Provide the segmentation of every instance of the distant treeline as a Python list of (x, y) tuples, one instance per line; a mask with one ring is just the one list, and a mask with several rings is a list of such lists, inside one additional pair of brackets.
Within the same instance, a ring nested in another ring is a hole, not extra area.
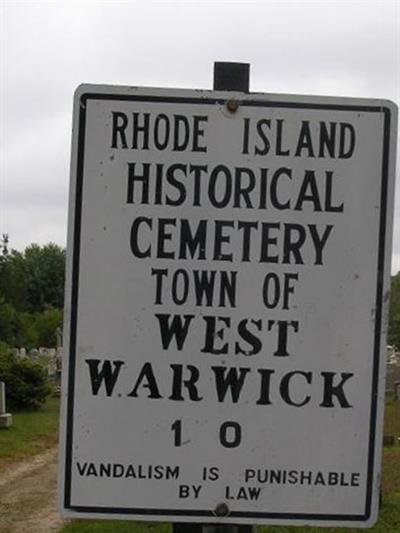
[(0, 244), (0, 341), (5, 343), (11, 347), (24, 347), (28, 349), (40, 347), (56, 347), (56, 329), (62, 325), (65, 271), (65, 250), (54, 244), (49, 244), (42, 246), (34, 244), (29, 246), (22, 252), (10, 249), (8, 236), (3, 234)]

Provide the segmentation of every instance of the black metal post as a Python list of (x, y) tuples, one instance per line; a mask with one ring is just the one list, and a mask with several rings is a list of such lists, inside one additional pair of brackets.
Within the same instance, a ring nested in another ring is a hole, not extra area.
[[(214, 62), (214, 75), (213, 90), (249, 92), (249, 77), (250, 65), (246, 63)], [(246, 525), (201, 525), (189, 523), (173, 523), (173, 533), (255, 533), (255, 527)]]
[(173, 523), (173, 533), (255, 533), (255, 529), (253, 526), (245, 525), (205, 525), (189, 523)]
[(256, 529), (252, 526), (246, 525), (217, 525), (213, 526), (203, 526), (203, 530), (202, 533), (254, 533)]
[(183, 523), (174, 523), (173, 526), (173, 533), (204, 533), (203, 531), (203, 527), (201, 524)]
[(249, 91), (249, 81), (250, 65), (246, 63), (220, 62), (214, 62), (214, 90), (237, 91), (248, 93)]

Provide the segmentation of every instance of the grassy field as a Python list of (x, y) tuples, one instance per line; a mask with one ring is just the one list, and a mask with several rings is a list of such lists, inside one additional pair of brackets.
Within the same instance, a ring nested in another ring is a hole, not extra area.
[(59, 399), (51, 398), (47, 402), (39, 411), (27, 411), (13, 412), (13, 424), (10, 428), (0, 431), (0, 471), (2, 465), (11, 461), (15, 461), (27, 456), (39, 453), (57, 443), (58, 439), (59, 406), (60, 402)]

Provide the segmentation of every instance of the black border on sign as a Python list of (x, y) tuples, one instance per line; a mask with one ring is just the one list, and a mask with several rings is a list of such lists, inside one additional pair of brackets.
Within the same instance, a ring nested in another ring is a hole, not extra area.
[[(226, 104), (226, 98), (149, 96), (97, 93), (86, 93), (81, 95), (79, 104), (78, 143), (76, 174), (76, 188), (73, 239), (72, 276), (70, 325), (70, 336), (66, 438), (64, 498), (64, 508), (79, 513), (150, 516), (216, 518), (211, 510), (184, 510), (128, 508), (93, 506), (81, 506), (71, 505), (71, 492), (74, 406), (76, 355), (77, 321), (78, 312), (81, 230), (86, 124), (86, 107), (88, 100), (133, 101), (159, 103), (194, 104), (201, 105)], [(391, 109), (383, 106), (300, 103), (245, 99), (239, 105), (246, 107), (305, 109), (376, 113), (382, 113), (384, 117), (382, 156), (379, 234), (379, 243), (376, 286), (376, 305), (371, 393), (370, 429), (368, 457), (367, 484), (364, 515), (347, 514), (232, 512), (228, 518), (257, 519), (276, 519), (318, 521), (366, 521), (370, 518), (372, 502), (378, 396), (378, 383), (381, 334), (386, 234), (387, 207)]]

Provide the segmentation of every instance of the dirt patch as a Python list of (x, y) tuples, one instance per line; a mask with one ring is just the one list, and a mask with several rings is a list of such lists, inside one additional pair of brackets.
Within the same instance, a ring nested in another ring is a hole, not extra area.
[(63, 523), (57, 511), (57, 447), (54, 447), (44, 453), (25, 460), (2, 467), (0, 474), (0, 532), (5, 533), (19, 533), (24, 530), (33, 533), (47, 533), (59, 531)]

